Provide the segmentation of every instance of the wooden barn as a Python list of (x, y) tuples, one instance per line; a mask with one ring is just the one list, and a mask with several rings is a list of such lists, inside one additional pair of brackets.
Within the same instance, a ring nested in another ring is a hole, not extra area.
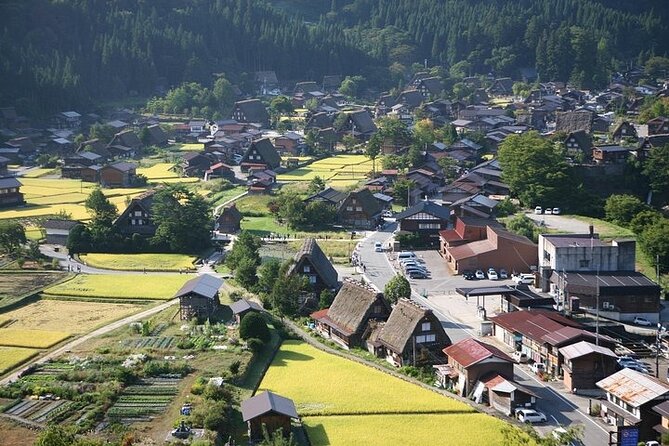
[(205, 319), (211, 317), (220, 306), (219, 297), (219, 290), (223, 283), (222, 279), (206, 274), (194, 278), (185, 283), (179, 291), (175, 294), (174, 298), (179, 298), (180, 304), (180, 320), (189, 320), (196, 316), (199, 319)]
[(297, 419), (299, 418), (293, 401), (269, 391), (265, 391), (250, 398), (242, 402), (241, 409), (243, 419), (248, 425), (249, 440), (252, 442), (261, 441), (263, 436), (262, 431), (263, 424), (266, 428), (268, 433), (272, 433), (281, 428), (284, 436), (287, 437), (291, 434), (291, 419)]
[(261, 305), (253, 301), (248, 300), (244, 299), (241, 299), (229, 305), (233, 313), (234, 318), (238, 324), (241, 323), (241, 319), (249, 312), (260, 312), (264, 311)]

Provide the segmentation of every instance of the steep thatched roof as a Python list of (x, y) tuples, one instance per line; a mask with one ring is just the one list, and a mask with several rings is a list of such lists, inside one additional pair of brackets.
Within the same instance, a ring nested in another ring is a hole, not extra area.
[(297, 267), (304, 258), (307, 258), (327, 287), (332, 288), (337, 288), (338, 284), (338, 276), (337, 272), (332, 265), (317, 243), (315, 239), (311, 238), (304, 239), (301, 249), (296, 254), (294, 258), (294, 262), (288, 270), (289, 275), (295, 273)]
[(389, 314), (390, 312), (389, 306), (383, 298), (383, 295), (372, 288), (356, 281), (346, 281), (336, 296), (332, 304), (327, 313), (328, 319), (337, 326), (338, 329), (348, 335), (364, 330), (365, 316), (370, 312), (370, 308), (378, 302), (385, 306)]
[(587, 133), (591, 133), (594, 119), (594, 113), (587, 110), (576, 110), (578, 111), (561, 112), (557, 112), (556, 117), (556, 131), (562, 131), (567, 133), (582, 130)]
[(424, 317), (431, 313), (431, 311), (420, 306), (408, 299), (400, 299), (393, 309), (389, 318), (379, 333), (379, 341), (388, 348), (396, 352), (403, 352), (417, 325)]

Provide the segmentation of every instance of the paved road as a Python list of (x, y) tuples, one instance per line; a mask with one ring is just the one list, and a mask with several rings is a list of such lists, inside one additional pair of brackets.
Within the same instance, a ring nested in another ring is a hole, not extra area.
[[(472, 282), (468, 282), (460, 277), (451, 276), (443, 265), (444, 263), (436, 252), (426, 252), (421, 254), (431, 273), (431, 278), (426, 280), (411, 280), (414, 300), (430, 309), (436, 314), (445, 330), (453, 342), (478, 335), (476, 320), (470, 316), (475, 310), (476, 305), (475, 301), (465, 302), (463, 297), (454, 293), (455, 287), (472, 286)], [(561, 393), (559, 385), (552, 386), (536, 379), (526, 366), (516, 366), (516, 378), (519, 383), (531, 389), (540, 397), (539, 408), (546, 413), (549, 419), (545, 426), (537, 426), (537, 430), (543, 434), (548, 434), (551, 430), (560, 425), (580, 424), (584, 426), (584, 445), (600, 446), (608, 443), (608, 434), (603, 426), (585, 414), (589, 401), (585, 398)], [(359, 243), (358, 253), (362, 262), (365, 266), (365, 278), (381, 290), (395, 274), (390, 255), (375, 252), (374, 246), (376, 242), (381, 242), (386, 247), (391, 239), (396, 226), (393, 222), (380, 231), (371, 234)], [(476, 286), (499, 285), (501, 282), (475, 281)], [(460, 317), (466, 313), (468, 318)]]
[(116, 321), (73, 340), (37, 359), (27, 363), (17, 370), (0, 381), (0, 386), (12, 381), (18, 379), (19, 375), (32, 365), (40, 364), (57, 357), (71, 350), (75, 347), (93, 338), (109, 332), (133, 322), (146, 318), (165, 309), (178, 303), (178, 299), (171, 300), (141, 312)]

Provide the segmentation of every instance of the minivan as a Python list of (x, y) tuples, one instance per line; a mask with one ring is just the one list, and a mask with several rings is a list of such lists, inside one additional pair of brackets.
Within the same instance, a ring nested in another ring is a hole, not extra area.
[(415, 253), (408, 251), (403, 251), (398, 254), (398, 260), (407, 259), (417, 259), (417, 257), (415, 254)]

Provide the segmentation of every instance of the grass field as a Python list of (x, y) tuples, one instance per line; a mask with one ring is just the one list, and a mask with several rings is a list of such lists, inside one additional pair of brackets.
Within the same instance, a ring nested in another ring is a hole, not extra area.
[(420, 446), (434, 444), (437, 438), (439, 445), (450, 446), (458, 446), (466, 444), (475, 437), (475, 444), (490, 446), (503, 444), (501, 432), (504, 422), (490, 416), (478, 413), (465, 414), (417, 414), (346, 416), (304, 417), (303, 421), (312, 446), (353, 446), (363, 444), (379, 446), (410, 445)]
[(116, 274), (114, 275), (80, 275), (66, 282), (48, 288), (43, 292), (47, 296), (67, 296), (88, 298), (137, 299), (169, 300), (186, 281), (195, 276), (185, 274), (159, 275)]
[(23, 329), (10, 327), (8, 328), (0, 328), (0, 346), (35, 348), (48, 348), (56, 344), (69, 337), (71, 334), (61, 331), (37, 330)]
[[(416, 445), (433, 444), (436, 437), (440, 444), (457, 445), (466, 443), (472, 432), (476, 432), (476, 444), (489, 445), (502, 444), (502, 428), (507, 424), (490, 416), (479, 413), (468, 405), (389, 375), (383, 372), (340, 357), (328, 354), (300, 341), (286, 341), (281, 347), (260, 385), (259, 390), (271, 390), (293, 400), (306, 428), (311, 444), (315, 445), (352, 445), (363, 444), (386, 445)], [(305, 377), (318, 377), (318, 379), (295, 379), (296, 376)]]
[(145, 269), (148, 271), (178, 271), (193, 268), (193, 261), (197, 258), (182, 254), (114, 254), (92, 253), (80, 255), (81, 260), (90, 266), (103, 269), (133, 271), (142, 271)]
[[(46, 330), (65, 331), (71, 333), (84, 333), (105, 323), (113, 321), (145, 309), (145, 306), (128, 304), (115, 304), (87, 302), (74, 302), (51, 300), (40, 300), (30, 304), (2, 314), (2, 318), (13, 320), (11, 328), (29, 329), (36, 327)], [(67, 317), (63, 317), (66, 313)]]
[(372, 170), (372, 161), (363, 155), (338, 155), (332, 157), (316, 161), (305, 167), (296, 169), (276, 177), (278, 181), (310, 181), (317, 176), (327, 181), (335, 178), (339, 181), (357, 182), (365, 178), (367, 173)]
[[(260, 385), (262, 389), (271, 390), (293, 399), (301, 415), (367, 414), (382, 413), (422, 413), (439, 411), (448, 412), (476, 412), (470, 406), (394, 377), (383, 372), (340, 357), (328, 354), (299, 341), (285, 341)], [(295, 376), (318, 376), (317, 380), (301, 379), (296, 381)]]
[(12, 369), (38, 354), (38, 350), (26, 348), (12, 347), (0, 347), (0, 374)]

